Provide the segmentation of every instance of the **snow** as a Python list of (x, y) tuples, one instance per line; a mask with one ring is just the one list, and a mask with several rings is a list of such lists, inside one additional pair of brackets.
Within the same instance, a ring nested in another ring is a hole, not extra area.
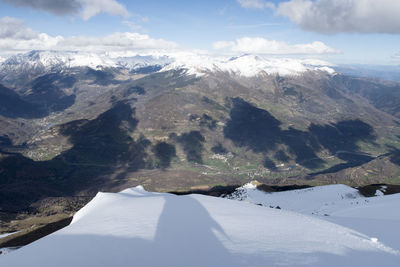
[(90, 67), (94, 69), (98, 69), (100, 67), (98, 66), (112, 67), (116, 67), (116, 66), (115, 62), (108, 58), (99, 56), (99, 55), (92, 53), (77, 53), (72, 56), (67, 56), (63, 58), (63, 61), (67, 63), (70, 67), (78, 67), (85, 66)]
[[(374, 219), (374, 218), (394, 220), (400, 220), (400, 213), (393, 212), (400, 203), (400, 194), (388, 195), (384, 195), (379, 189), (375, 197), (367, 198), (361, 195), (358, 190), (346, 185), (340, 184), (312, 187), (303, 189), (280, 192), (267, 193), (257, 189), (256, 182), (251, 182), (237, 189), (235, 193), (226, 197), (231, 199), (235, 199), (269, 207), (274, 207), (278, 206), (283, 209), (310, 215), (314, 215), (347, 217), (368, 218)], [(384, 185), (380, 190), (385, 190)]]
[(387, 186), (384, 185), (379, 188), (381, 189), (376, 190), (375, 196), (383, 196), (387, 189)]
[(16, 233), (19, 231), (16, 232), (12, 232), (8, 233), (0, 234), (0, 238), (3, 238)]
[(86, 52), (64, 51), (63, 52), (57, 51), (32, 51), (28, 53), (16, 55), (9, 58), (3, 62), (0, 69), (21, 68), (22, 65), (25, 68), (42, 68), (46, 71), (50, 71), (56, 68), (91, 67), (89, 68), (98, 69), (110, 67), (119, 67), (126, 68), (130, 70), (135, 70), (139, 68), (150, 66), (164, 66), (172, 60), (165, 56), (142, 56), (138, 55), (129, 57), (111, 57), (111, 55)]
[(400, 221), (400, 212), (396, 212), (399, 208), (400, 198), (400, 194), (391, 195), (376, 197), (368, 198), (366, 202), (361, 202), (361, 205), (348, 205), (348, 207), (343, 207), (342, 209), (333, 211), (331, 213), (332, 216), (340, 217), (355, 218), (367, 218), (374, 219), (376, 218), (390, 220), (395, 220)]
[(9, 247), (7, 248), (0, 248), (0, 257), (16, 250), (17, 249), (19, 248)]
[(105, 53), (101, 54), (97, 53), (69, 51), (32, 51), (25, 54), (14, 55), (0, 63), (0, 70), (12, 71), (36, 69), (41, 69), (45, 72), (59, 69), (77, 67), (90, 67), (94, 69), (113, 67), (125, 68), (131, 70), (152, 66), (162, 67), (161, 71), (176, 70), (185, 70), (187, 75), (204, 76), (211, 72), (224, 72), (240, 76), (251, 77), (263, 74), (293, 75), (299, 75), (308, 71), (321, 71), (329, 75), (334, 75), (335, 71), (331, 68), (333, 64), (320, 60), (310, 59), (277, 58), (255, 55), (245, 55), (237, 57), (216, 56), (202, 53), (188, 52), (161, 53), (129, 55), (124, 56), (121, 54), (115, 55), (111, 53)]
[[(246, 202), (199, 195), (178, 196), (165, 193), (153, 193), (145, 191), (142, 186), (125, 190), (119, 193), (98, 193), (96, 197), (75, 215), (70, 226), (0, 258), (0, 266), (61, 266), (236, 266), (392, 266), (397, 266), (400, 259), (399, 240), (391, 240), (389, 245), (385, 243), (385, 236), (373, 231), (369, 222), (359, 229), (367, 231), (354, 230), (353, 217), (334, 217), (349, 220), (342, 224), (331, 220), (333, 216), (316, 216), (307, 214), (313, 209), (317, 209), (317, 205), (303, 213), (282, 209), (273, 209)], [(311, 198), (320, 203), (352, 200), (361, 198), (355, 191), (345, 186), (331, 186), (326, 188), (322, 187), (304, 192), (297, 192), (286, 195), (296, 201), (298, 195), (304, 196), (304, 204), (310, 204)], [(380, 204), (379, 200), (362, 213), (376, 212)], [(392, 209), (399, 199), (393, 196), (386, 201)], [(257, 190), (254, 185), (246, 185), (243, 189), (253, 194)], [(278, 203), (292, 209), (302, 208), (299, 204)], [(281, 193), (267, 194), (259, 191), (265, 196), (276, 195), (282, 201)], [(258, 201), (264, 201), (262, 197), (254, 194)], [(385, 226), (392, 227), (390, 219)], [(341, 212), (335, 208), (334, 212)], [(345, 212), (340, 216), (347, 216)]]
[(76, 52), (68, 52), (46, 51), (32, 51), (27, 53), (15, 55), (10, 57), (2, 62), (0, 69), (8, 71), (20, 71), (27, 70), (27, 71), (40, 69), (44, 72), (46, 72), (58, 69), (75, 67), (80, 66), (87, 66), (92, 68), (96, 68), (101, 65), (108, 65), (112, 62), (102, 58), (98, 55), (90, 53)]
[(163, 70), (180, 69), (186, 69), (188, 74), (199, 76), (203, 76), (210, 72), (225, 72), (236, 75), (247, 77), (251, 77), (263, 74), (268, 74), (272, 75), (277, 74), (284, 76), (293, 75), (299, 75), (308, 71), (322, 71), (332, 75), (336, 73), (331, 67), (330, 69), (331, 64), (327, 62), (319, 60), (306, 59), (280, 58), (269, 58), (264, 56), (254, 55), (245, 55), (231, 58), (211, 56), (202, 54), (184, 53), (170, 55), (176, 60), (174, 62), (164, 67)]
[(400, 231), (397, 230), (400, 223), (400, 214), (398, 211), (400, 204), (400, 194), (385, 195), (381, 192), (386, 190), (386, 186), (382, 186), (377, 192), (375, 197), (366, 198), (360, 194), (357, 189), (344, 185), (330, 185), (290, 191), (268, 193), (258, 190), (254, 181), (238, 188), (236, 192), (226, 197), (254, 204), (260, 204), (266, 207), (274, 207), (278, 206), (282, 209), (316, 217), (336, 224), (356, 230), (371, 237), (371, 242), (381, 242), (397, 250), (400, 250)]
[(333, 211), (357, 205), (358, 206), (366, 204), (367, 199), (363, 197), (359, 194), (358, 190), (342, 184), (313, 187), (305, 189), (287, 191), (275, 193), (266, 193), (257, 189), (254, 183), (249, 183), (238, 189), (236, 193), (228, 198), (234, 199), (238, 199), (253, 203), (260, 204), (267, 207), (271, 206), (274, 207), (278, 206), (283, 209), (309, 214), (323, 215), (332, 213)]
[(333, 75), (337, 72), (335, 70), (329, 67), (323, 66), (325, 67), (318, 67), (314, 68), (314, 70), (318, 70), (324, 72), (325, 72), (331, 75)]
[(155, 55), (153, 56), (148, 55), (144, 56), (138, 55), (134, 55), (136, 56), (128, 57), (119, 57), (115, 59), (117, 67), (118, 66), (124, 68), (130, 69), (130, 70), (147, 67), (148, 66), (158, 66), (163, 67), (169, 64), (173, 61), (173, 59), (169, 57), (164, 55), (160, 56)]

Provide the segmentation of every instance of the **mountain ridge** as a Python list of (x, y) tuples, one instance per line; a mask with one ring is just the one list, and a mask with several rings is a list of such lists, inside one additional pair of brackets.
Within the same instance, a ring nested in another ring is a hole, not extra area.
[[(0, 257), (0, 262), (12, 266), (26, 265), (35, 266), (69, 266), (73, 265), (98, 266), (129, 266), (133, 264), (140, 266), (158, 266), (167, 263), (176, 266), (219, 266), (228, 264), (232, 266), (265, 266), (266, 261), (270, 266), (281, 266), (283, 261), (287, 266), (346, 266), (355, 265), (374, 266), (381, 263), (387, 266), (396, 266), (400, 254), (398, 239), (392, 239), (393, 235), (397, 236), (396, 227), (400, 216), (392, 211), (400, 201), (399, 194), (366, 198), (357, 195), (356, 190), (343, 185), (334, 185), (285, 192), (269, 193), (248, 189), (247, 193), (253, 195), (246, 202), (194, 194), (179, 196), (166, 193), (155, 193), (146, 191), (142, 186), (126, 189), (117, 193), (99, 193), (84, 207), (76, 213), (70, 225), (31, 244)], [(306, 199), (299, 203), (294, 203), (294, 208), (286, 207), (286, 201), (301, 199), (300, 195)], [(315, 208), (323, 214), (311, 213)], [(349, 220), (354, 220), (349, 228)], [(74, 256), (70, 255), (64, 251), (70, 251)], [(282, 193), (288, 196), (282, 199)], [(379, 204), (385, 204), (384, 208)]]
[(200, 76), (210, 71), (223, 71), (230, 72), (249, 77), (254, 76), (263, 71), (269, 74), (292, 75), (296, 75), (309, 71), (321, 71), (333, 74), (336, 72), (331, 68), (332, 64), (322, 60), (304, 59), (285, 59), (271, 58), (253, 55), (244, 55), (237, 57), (227, 57), (204, 55), (188, 52), (163, 54), (138, 55), (127, 57), (113, 57), (107, 54), (102, 54), (86, 52), (68, 51), (57, 51), (35, 50), (27, 53), (15, 55), (3, 60), (0, 64), (0, 73), (28, 71), (35, 73), (45, 73), (51, 71), (57, 71), (77, 67), (89, 67), (94, 69), (111, 68), (119, 68), (126, 69), (133, 72), (152, 67), (162, 71), (173, 70), (186, 69), (188, 74)]
[[(221, 59), (222, 64), (205, 61), (199, 74), (197, 68), (193, 74), (176, 62), (154, 68), (155, 57), (135, 58), (147, 66), (132, 71), (128, 67), (79, 67), (56, 69), (35, 73), (16, 70), (0, 77), (6, 95), (13, 95), (8, 106), (3, 106), (0, 115), (0, 181), (2, 188), (1, 205), (8, 210), (27, 211), (40, 200), (52, 197), (93, 196), (98, 190), (115, 191), (140, 184), (153, 191), (185, 191), (195, 187), (240, 184), (256, 179), (264, 183), (277, 185), (343, 183), (354, 185), (377, 183), (399, 183), (400, 172), (398, 156), (400, 129), (397, 108), (399, 104), (396, 87), (383, 82), (320, 71), (321, 63), (302, 61), (301, 66), (311, 65), (311, 69), (294, 75), (281, 75), (270, 71), (275, 62), (300, 64), (298, 59), (292, 61), (264, 59), (251, 55)], [(256, 65), (248, 69), (259, 74), (248, 76), (227, 70), (239, 62), (246, 68), (248, 60)], [(38, 107), (36, 111), (20, 105), (21, 100)], [(382, 106), (382, 99), (389, 99), (391, 105)], [(265, 71), (257, 72), (259, 66), (270, 67)], [(42, 52), (32, 52), (33, 59)], [(169, 58), (159, 57), (165, 63)]]

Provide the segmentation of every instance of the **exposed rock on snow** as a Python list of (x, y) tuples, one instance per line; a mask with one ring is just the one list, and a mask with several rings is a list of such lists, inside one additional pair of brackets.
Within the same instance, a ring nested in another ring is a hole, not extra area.
[(369, 199), (363, 197), (358, 191), (358, 190), (342, 184), (313, 187), (305, 189), (293, 190), (281, 192), (267, 193), (257, 189), (255, 183), (249, 183), (237, 189), (233, 194), (226, 196), (226, 198), (240, 200), (262, 205), (267, 207), (272, 206), (274, 207), (279, 205), (283, 209), (309, 214), (322, 215), (329, 214), (337, 210), (341, 210), (350, 206), (368, 204)]

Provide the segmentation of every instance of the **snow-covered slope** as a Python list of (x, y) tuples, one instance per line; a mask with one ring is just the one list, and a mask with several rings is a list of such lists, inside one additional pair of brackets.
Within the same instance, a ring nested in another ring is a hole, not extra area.
[(268, 208), (244, 202), (198, 195), (179, 196), (145, 192), (141, 186), (116, 193), (100, 193), (87, 205), (75, 215), (71, 225), (55, 233), (16, 251), (0, 257), (0, 266), (30, 266), (219, 266), (397, 266), (400, 259), (399, 247), (392, 248), (368, 235), (319, 218), (290, 211)]
[(109, 60), (105, 57), (100, 57), (99, 55), (90, 53), (66, 52), (44, 51), (32, 51), (25, 54), (21, 54), (13, 56), (4, 61), (2, 65), (3, 68), (22, 68), (22, 67), (27, 69), (31, 68), (35, 69), (38, 68), (42, 68), (49, 71), (55, 68), (63, 68), (83, 66), (87, 66), (92, 68), (96, 68), (99, 66), (111, 66), (115, 67), (116, 65), (113, 61)]
[(248, 77), (256, 76), (261, 73), (272, 74), (278, 74), (283, 76), (290, 75), (298, 75), (308, 71), (321, 71), (330, 74), (334, 74), (335, 72), (331, 67), (330, 69), (331, 64), (327, 62), (319, 60), (308, 60), (285, 58), (271, 58), (254, 55), (245, 55), (237, 57), (228, 58), (222, 57), (212, 57), (205, 55), (183, 53), (174, 55), (175, 61), (164, 68), (164, 70), (177, 69), (181, 68), (187, 70), (189, 74), (193, 74), (199, 76), (205, 75), (209, 72), (226, 72), (237, 75)]
[(257, 204), (261, 204), (267, 207), (276, 207), (278, 206), (283, 209), (309, 214), (322, 215), (329, 214), (337, 210), (341, 210), (348, 207), (368, 204), (370, 199), (368, 199), (359, 194), (358, 190), (342, 184), (313, 187), (305, 189), (271, 193), (266, 193), (257, 189), (255, 183), (249, 183), (237, 189), (236, 192), (226, 198), (241, 200)]
[(298, 212), (305, 214), (331, 216), (339, 216), (367, 218), (378, 218), (395, 219), (400, 221), (400, 213), (392, 212), (400, 202), (400, 194), (384, 196), (381, 192), (377, 193), (377, 197), (367, 198), (361, 195), (357, 189), (341, 184), (313, 187), (305, 189), (295, 190), (280, 192), (267, 193), (257, 189), (256, 183), (252, 182), (245, 185), (237, 189), (233, 194), (226, 196), (227, 198), (239, 200), (262, 205), (268, 207), (279, 207), (283, 209)]
[(116, 64), (116, 66), (129, 69), (132, 70), (143, 68), (151, 66), (156, 66), (163, 67), (173, 62), (173, 59), (169, 57), (164, 55), (158, 56), (153, 56), (149, 55), (145, 56), (135, 55), (137, 56), (129, 57), (119, 57), (115, 59), (114, 60)]
[(275, 208), (279, 206), (282, 210), (287, 210), (313, 216), (319, 218), (353, 229), (373, 237), (391, 247), (400, 250), (400, 232), (398, 228), (400, 224), (400, 194), (388, 195), (383, 195), (384, 187), (381, 188), (381, 191), (377, 190), (376, 197), (372, 197), (366, 198), (359, 194), (358, 190), (345, 185), (334, 185), (322, 186), (305, 189), (270, 193), (266, 193), (257, 189), (254, 183), (249, 183), (238, 189), (232, 194), (226, 197), (233, 199), (260, 205), (266, 207)]
[(45, 72), (76, 67), (89, 67), (94, 69), (111, 67), (113, 68), (118, 67), (133, 70), (150, 66), (158, 66), (162, 67), (171, 62), (169, 58), (165, 56), (143, 56), (121, 57), (113, 58), (105, 54), (100, 54), (85, 52), (77, 52), (73, 51), (69, 52), (49, 51), (32, 51), (28, 53), (16, 55), (9, 58), (3, 61), (0, 66), (0, 71), (16, 71), (18, 72), (31, 70)]
[(141, 68), (152, 67), (156, 70), (166, 71), (169, 70), (179, 70), (184, 69), (190, 75), (202, 76), (212, 72), (226, 72), (237, 75), (249, 77), (259, 75), (260, 73), (286, 75), (297, 75), (309, 71), (320, 71), (330, 74), (336, 73), (331, 67), (330, 63), (319, 60), (310, 60), (282, 58), (273, 58), (251, 55), (246, 55), (231, 58), (225, 57), (207, 55), (189, 52), (181, 52), (166, 54), (139, 55), (122, 57), (119, 54), (117, 58), (109, 54), (99, 54), (86, 52), (64, 51), (32, 51), (28, 53), (16, 55), (9, 58), (0, 63), (0, 72), (13, 72), (11, 73), (26, 72), (45, 73), (45, 72), (61, 70), (65, 68), (80, 67), (90, 67), (94, 69), (112, 67), (125, 68), (131, 70), (136, 70)]

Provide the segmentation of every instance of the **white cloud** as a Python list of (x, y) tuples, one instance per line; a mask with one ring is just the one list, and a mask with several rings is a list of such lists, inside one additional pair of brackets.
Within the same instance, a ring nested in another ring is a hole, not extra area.
[(126, 26), (132, 31), (139, 31), (144, 30), (143, 26), (140, 24), (147, 23), (151, 20), (148, 17), (139, 15), (137, 14), (131, 14), (130, 19), (128, 20), (123, 20), (121, 23)]
[(218, 41), (214, 43), (213, 44), (213, 48), (219, 50), (233, 47), (235, 44), (235, 42), (231, 41)]
[(223, 49), (238, 53), (263, 54), (277, 55), (302, 54), (336, 54), (341, 52), (328, 46), (321, 42), (317, 41), (311, 43), (303, 44), (297, 44), (291, 45), (285, 42), (273, 40), (269, 40), (264, 38), (258, 37), (244, 37), (238, 39), (234, 41), (220, 41), (213, 44), (214, 49), (222, 50)]
[(33, 30), (25, 26), (24, 21), (19, 19), (7, 17), (0, 18), (0, 51), (4, 54), (16, 52), (27, 51), (35, 49), (49, 49), (64, 39), (60, 36), (53, 37), (45, 33), (40, 33)]
[(173, 42), (162, 40), (164, 39), (154, 39), (147, 35), (143, 34), (127, 32), (122, 33), (118, 32), (102, 37), (89, 37), (85, 36), (71, 37), (65, 39), (58, 44), (60, 48), (67, 50), (73, 50), (86, 51), (101, 52), (130, 51), (159, 50), (169, 50), (177, 48), (177, 44)]
[(129, 28), (130, 30), (135, 31), (139, 31), (143, 29), (143, 27), (139, 24), (133, 21), (127, 20), (123, 20), (121, 23)]
[(127, 52), (142, 52), (156, 50), (168, 51), (177, 48), (177, 44), (172, 42), (161, 39), (154, 39), (147, 35), (143, 34), (128, 32), (118, 32), (101, 37), (77, 36), (73, 37), (53, 36), (35, 31), (25, 26), (24, 21), (17, 19), (8, 17), (0, 18), (0, 54), (5, 55), (34, 50), (71, 50), (97, 52), (116, 52), (120, 53)]
[(274, 9), (275, 7), (275, 6), (272, 2), (260, 0), (237, 0), (237, 2), (242, 6), (240, 7), (251, 9), (262, 9), (269, 8)]
[(314, 1), (308, 0), (293, 0), (280, 3), (276, 13), (285, 16), (295, 23), (299, 25), (302, 29), (322, 33), (356, 32), (363, 33), (400, 33), (400, 0), (394, 0), (318, 0)]
[(28, 40), (18, 39), (9, 39), (11, 38), (0, 39), (0, 49), (3, 54), (11, 54), (17, 52), (24, 52), (32, 50), (38, 50), (38, 49), (42, 50), (53, 49), (59, 42), (63, 40), (63, 37), (59, 36), (53, 37), (48, 35), (44, 33), (40, 33), (34, 38)]
[(277, 26), (281, 24), (275, 23), (260, 23), (258, 24), (248, 24), (236, 25), (232, 25), (226, 26), (226, 28), (233, 29), (246, 29), (259, 28), (264, 27)]
[(395, 59), (400, 59), (400, 52), (396, 54), (391, 57)]
[(10, 4), (19, 7), (25, 7), (33, 9), (45, 11), (59, 16), (68, 15), (77, 15), (81, 16), (85, 21), (96, 15), (100, 13), (107, 13), (112, 15), (125, 17), (129, 16), (129, 12), (127, 10), (122, 4), (115, 0), (67, 0), (69, 1), (61, 0), (1, 0), (2, 2)]
[(129, 13), (123, 5), (114, 0), (79, 0), (82, 4), (83, 5), (83, 9), (81, 13), (82, 19), (87, 20), (96, 15), (100, 13), (107, 13), (113, 15), (125, 17), (129, 17)]
[(8, 17), (7, 16), (0, 19), (0, 38), (10, 38), (28, 40), (36, 37), (37, 33), (30, 29), (25, 27), (24, 21), (19, 19)]

